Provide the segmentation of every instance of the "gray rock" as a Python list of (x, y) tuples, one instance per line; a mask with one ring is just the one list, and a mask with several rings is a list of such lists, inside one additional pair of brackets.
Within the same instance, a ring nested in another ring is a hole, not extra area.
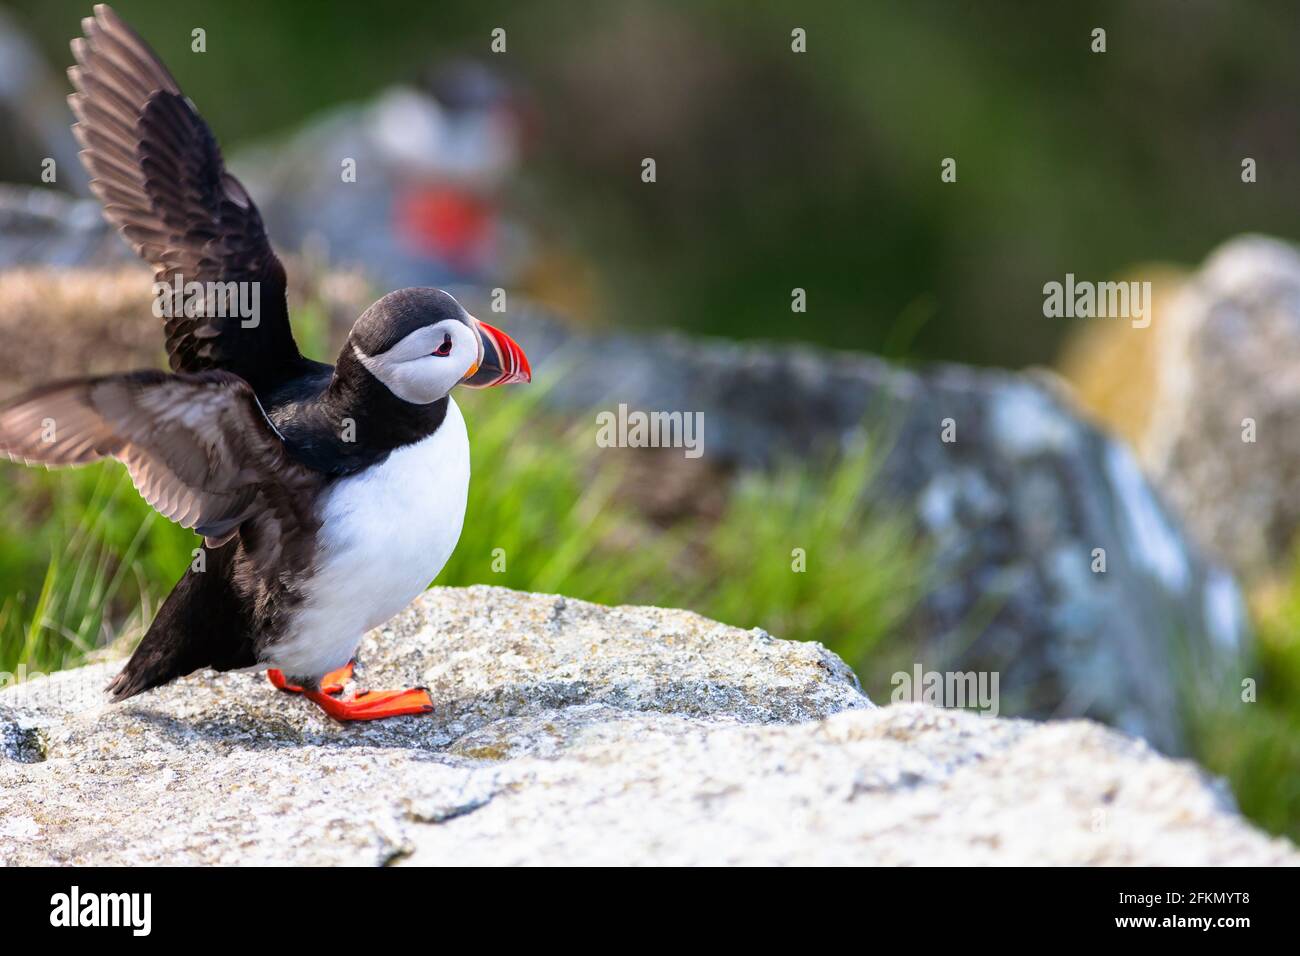
[(103, 218), (98, 200), (74, 198), (50, 189), (0, 184), (0, 269), (34, 265), (54, 267), (99, 266), (125, 261), (130, 251)]
[[(631, 409), (704, 413), (704, 456), (679, 463), (677, 471), (759, 468), (839, 450), (867, 428), (887, 451), (878, 474), (863, 477), (864, 493), (912, 512), (934, 553), (934, 572), (917, 617), (918, 654), (927, 669), (998, 672), (1007, 712), (1040, 717), (1090, 716), (1145, 738), (1167, 753), (1185, 750), (1179, 695), (1191, 672), (1212, 686), (1239, 679), (1238, 666), (1250, 638), (1243, 601), (1232, 575), (1201, 557), (1128, 450), (1079, 418), (1049, 377), (948, 365), (912, 370), (876, 358), (791, 345), (742, 344), (660, 335), (578, 333), (536, 311), (516, 309), (500, 321), (527, 349), (547, 404), (570, 417), (595, 414), (625, 404)], [(463, 289), (477, 314), (491, 316), (488, 306)], [(1105, 573), (1093, 571), (1094, 549), (1105, 551)], [(945, 422), (951, 420), (957, 440), (940, 440)], [(716, 480), (708, 476), (683, 485), (698, 488)]]
[(438, 705), (435, 715), (338, 726), (300, 698), (272, 691), (260, 675), (202, 673), (116, 706), (104, 706), (98, 692), (116, 664), (93, 665), (0, 690), (0, 864), (29, 864), (850, 863), (1065, 863), (1262, 865), (1300, 862), (1294, 847), (1254, 831), (1195, 766), (1161, 757), (1144, 744), (1086, 722), (1035, 724), (906, 705), (874, 709), (845, 665), (822, 647), (731, 628), (679, 610), (601, 607), (561, 598), (480, 587), (433, 590), (364, 644), (361, 677), (369, 686), (426, 683)]
[[(1145, 462), (1202, 546), (1250, 582), (1262, 581), (1289, 559), (1300, 529), (1300, 430), (1296, 426), (1296, 410), (1300, 405), (1300, 252), (1290, 244), (1256, 235), (1235, 239), (1218, 249), (1171, 303), (1159, 352), (1150, 422), (1138, 444)], [(1247, 421), (1253, 422), (1254, 442), (1248, 440)]]
[[(0, 8), (0, 130), (4, 131), (5, 147), (0, 156), (0, 181), (47, 182), (49, 172), (61, 186), (88, 195), (88, 180), (77, 158), (78, 145), (71, 131), (72, 118), (66, 102), (66, 82), (63, 77), (62, 62), (56, 67), (45, 60), (35, 42), (8, 11)], [(56, 164), (49, 168), (46, 163), (52, 160)]]

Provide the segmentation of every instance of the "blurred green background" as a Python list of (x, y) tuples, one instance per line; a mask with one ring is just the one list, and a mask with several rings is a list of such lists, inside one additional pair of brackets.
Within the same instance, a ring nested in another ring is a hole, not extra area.
[[(1152, 259), (1194, 264), (1226, 236), (1249, 230), (1295, 238), (1300, 217), (1300, 139), (1289, 118), (1300, 95), (1296, 3), (1156, 0), (1079, 3), (979, 2), (563, 2), (370, 2), (363, 5), (296, 2), (123, 0), (115, 5), (169, 63), (228, 151), (300, 122), (314, 112), (413, 77), (436, 58), (462, 53), (486, 58), (531, 95), (536, 137), (513, 196), (553, 238), (590, 266), (601, 320), (645, 326), (670, 325), (732, 337), (814, 340), (845, 348), (1013, 367), (1052, 359), (1068, 324), (1041, 315), (1044, 276), (1105, 276)], [(66, 46), (89, 2), (18, 0), (9, 7), (58, 67), (71, 62)], [(808, 321), (791, 322), (790, 289), (808, 290)], [(659, 181), (650, 189), (639, 181), (640, 160), (656, 158)], [(1258, 183), (1243, 187), (1239, 165), (1246, 154), (1258, 161)], [(208, 55), (189, 52), (193, 26), (207, 30)], [(488, 53), (494, 27), (507, 29), (507, 55)], [(790, 29), (807, 30), (808, 53), (790, 52)], [(940, 161), (957, 159), (957, 184), (940, 183)], [(1090, 53), (1091, 30), (1107, 30), (1107, 53)]]

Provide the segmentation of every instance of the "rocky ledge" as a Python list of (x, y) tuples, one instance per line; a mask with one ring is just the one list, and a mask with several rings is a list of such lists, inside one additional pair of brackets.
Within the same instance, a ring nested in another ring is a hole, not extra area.
[(1240, 819), (1224, 790), (1190, 763), (1166, 759), (1139, 741), (1089, 722), (1032, 723), (908, 705), (875, 708), (844, 663), (824, 648), (721, 625), (687, 611), (637, 607), (607, 608), (569, 599), (479, 587), (433, 590), (363, 645), (358, 679), (369, 687), (426, 684), (439, 707), (435, 714), (367, 724), (337, 725), (300, 698), (273, 691), (260, 674), (198, 674), (120, 705), (105, 706), (99, 691), (117, 665), (101, 663), (0, 690), (0, 864), (617, 864), (824, 863), (861, 864), (1295, 864), (1300, 856), (1287, 842), (1265, 836)]

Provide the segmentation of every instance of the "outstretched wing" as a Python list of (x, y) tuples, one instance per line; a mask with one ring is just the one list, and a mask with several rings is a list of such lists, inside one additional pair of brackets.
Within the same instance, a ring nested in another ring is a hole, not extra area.
[(155, 370), (52, 383), (0, 405), (0, 453), (16, 461), (51, 466), (78, 465), (113, 456), (124, 463), (138, 491), (152, 507), (171, 520), (202, 535), (212, 547), (226, 542), (250, 521), (256, 524), (255, 541), (244, 541), (258, 566), (269, 567), (297, 531), (310, 533), (316, 529), (309, 505), (321, 476), (293, 461), (247, 382), (224, 371), (174, 375)]
[(156, 281), (174, 288), (178, 275), (182, 283), (247, 283), (231, 288), (243, 294), (247, 310), (230, 301), (222, 315), (186, 316), (175, 300), (165, 330), (171, 369), (188, 373), (224, 368), (248, 380), (259, 394), (295, 372), (302, 361), (291, 332), (285, 299), (286, 275), (268, 240), (258, 211), (242, 185), (225, 170), (220, 151), (207, 125), (154, 52), (105, 4), (82, 23), (85, 37), (71, 41), (77, 64), (68, 71), (76, 91), (68, 99), (78, 121), (72, 129), (83, 147), (82, 157), (107, 218), (156, 272)]

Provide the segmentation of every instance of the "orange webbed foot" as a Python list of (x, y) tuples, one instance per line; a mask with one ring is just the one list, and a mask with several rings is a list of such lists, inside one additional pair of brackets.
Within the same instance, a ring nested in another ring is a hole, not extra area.
[[(347, 682), (352, 678), (355, 662), (351, 662), (342, 668), (327, 674), (321, 679), (321, 692), (326, 694), (335, 695), (342, 693)], [(267, 669), (267, 676), (272, 685), (281, 690), (293, 693), (304, 693), (304, 688), (298, 685), (288, 683), (284, 673), (277, 669)]]
[(425, 714), (433, 712), (433, 703), (428, 691), (422, 688), (405, 690), (381, 691), (362, 691), (349, 698), (340, 699), (321, 692), (305, 691), (304, 695), (319, 706), (331, 717), (340, 721), (373, 720), (396, 716)]

